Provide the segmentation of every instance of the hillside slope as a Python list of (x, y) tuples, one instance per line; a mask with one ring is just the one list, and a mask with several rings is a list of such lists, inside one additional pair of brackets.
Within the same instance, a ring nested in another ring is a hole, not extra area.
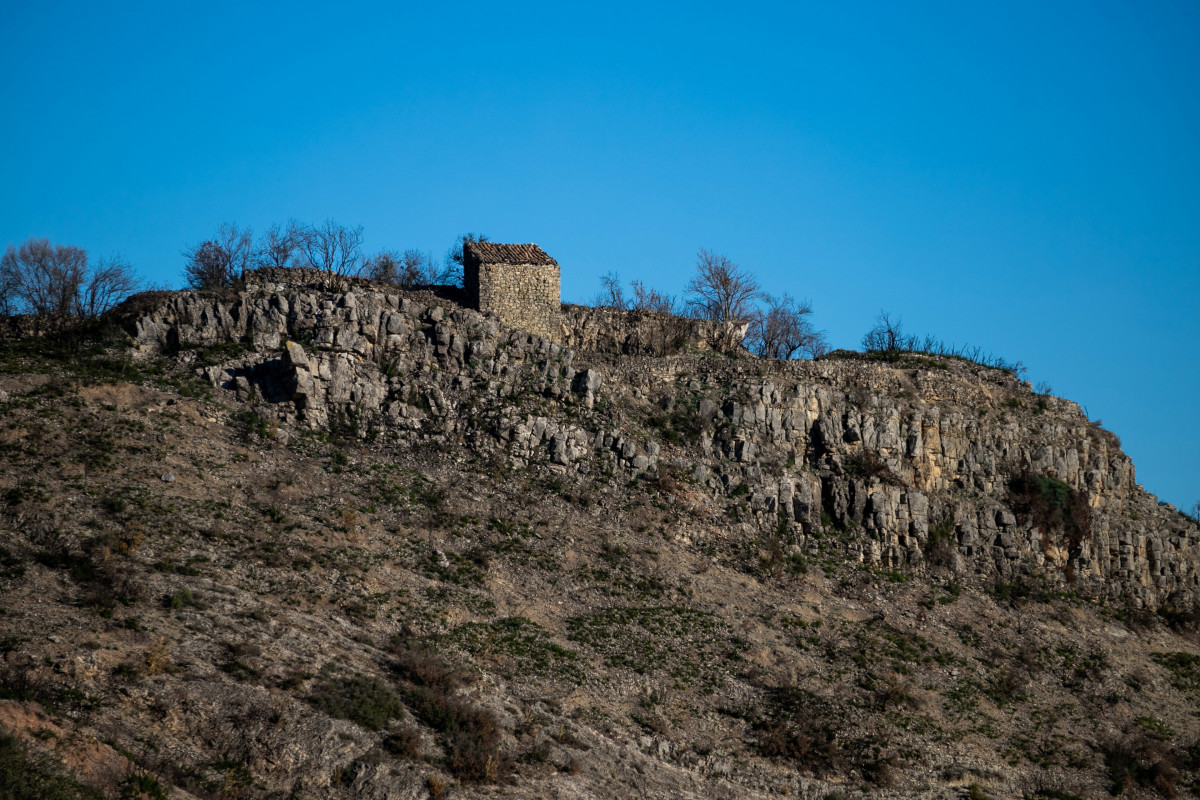
[[(1200, 653), (1195, 634), (1200, 528), (1143, 491), (1115, 436), (1090, 423), (1073, 402), (1035, 394), (1009, 374), (955, 361), (921, 359), (884, 363), (849, 357), (783, 364), (682, 350), (657, 356), (616, 353), (628, 336), (571, 328), (562, 340), (611, 343), (604, 351), (564, 349), (427, 293), (391, 293), (360, 284), (340, 293), (264, 280), (227, 295), (175, 293), (139, 298), (123, 310), (127, 336), (65, 349), (27, 339), (4, 346), (1, 512), (0, 724), (17, 737), (12, 757), (30, 775), (44, 775), (48, 757), (111, 795), (162, 786), (195, 797), (950, 797), (1056, 797), (1187, 793), (1200, 777)], [(595, 315), (567, 315), (567, 326), (596, 326)]]

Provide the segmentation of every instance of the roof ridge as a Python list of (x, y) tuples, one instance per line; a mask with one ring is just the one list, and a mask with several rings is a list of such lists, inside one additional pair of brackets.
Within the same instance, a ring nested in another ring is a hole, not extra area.
[(513, 244), (485, 241), (473, 241), (464, 243), (464, 251), (468, 251), (482, 263), (549, 265), (557, 266), (557, 262), (544, 251), (540, 246), (534, 243)]

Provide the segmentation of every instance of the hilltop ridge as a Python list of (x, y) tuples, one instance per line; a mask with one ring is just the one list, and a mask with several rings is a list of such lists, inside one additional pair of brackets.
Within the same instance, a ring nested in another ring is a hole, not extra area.
[(1186, 791), (1200, 776), (1196, 624), (1200, 528), (1143, 490), (1115, 435), (1092, 424), (1073, 401), (1037, 393), (1011, 373), (951, 358), (914, 355), (887, 362), (839, 353), (815, 361), (777, 362), (700, 349), (713, 333), (693, 320), (564, 306), (559, 341), (512, 329), (435, 291), (404, 292), (350, 279), (335, 289), (300, 271), (260, 273), (238, 291), (160, 293), (134, 298), (116, 312), (125, 337), (51, 358), (25, 339), (9, 347), (0, 377), (4, 409), (3, 660), (0, 724), (19, 735), (29, 759), (45, 751), (112, 795), (129, 786), (126, 763), (178, 796), (413, 797), (438, 796), (623, 797), (907, 796), (1065, 797)]
[[(602, 469), (626, 479), (675, 473), (718, 495), (745, 484), (756, 528), (772, 529), (779, 514), (800, 547), (822, 526), (865, 533), (861, 559), (878, 568), (921, 567), (931, 526), (949, 527), (957, 546), (953, 571), (1007, 577), (1036, 567), (1095, 598), (1127, 597), (1155, 608), (1179, 592), (1190, 602), (1199, 586), (1200, 537), (1189, 520), (1155, 510), (1156, 500), (1136, 484), (1134, 468), (1115, 435), (1090, 422), (1076, 403), (1037, 393), (1011, 373), (956, 359), (914, 355), (897, 364), (839, 354), (814, 362), (716, 358), (685, 346), (706, 339), (695, 320), (567, 307), (561, 340), (585, 345), (577, 352), (553, 341), (504, 328), (493, 318), (425, 296), (412, 298), (363, 287), (339, 295), (336, 301), (266, 280), (228, 305), (202, 295), (182, 293), (132, 324), (135, 345), (143, 354), (245, 341), (252, 353), (198, 370), (216, 387), (262, 397), (269, 414), (280, 424), (324, 428), (333, 417), (351, 421), (363, 438), (464, 443), (478, 455), (505, 458), (512, 467), (547, 466), (569, 473)], [(1060, 500), (1081, 518), (1071, 525), (1078, 541), (1056, 539), (1012, 485), (1023, 478), (1068, 495)], [(630, 342), (660, 343), (650, 357), (627, 353)], [(599, 394), (616, 407), (608, 413), (593, 408)], [(537, 398), (544, 408), (523, 408)]]

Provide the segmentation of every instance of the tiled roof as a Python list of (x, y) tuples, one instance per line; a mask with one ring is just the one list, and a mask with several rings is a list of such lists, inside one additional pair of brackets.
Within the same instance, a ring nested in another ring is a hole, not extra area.
[(557, 265), (556, 261), (548, 255), (537, 244), (505, 244), (475, 241), (464, 243), (464, 249), (468, 250), (483, 264), (520, 264), (543, 265)]

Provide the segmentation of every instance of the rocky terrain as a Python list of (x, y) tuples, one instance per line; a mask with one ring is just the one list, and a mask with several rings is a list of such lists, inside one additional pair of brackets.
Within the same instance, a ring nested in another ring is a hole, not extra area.
[(813, 362), (774, 362), (698, 349), (695, 325), (568, 307), (560, 344), (516, 331), (433, 292), (399, 292), (356, 281), (334, 289), (270, 273), (233, 292), (144, 294), (126, 304), (103, 332), (0, 343), (0, 757), (0, 771), (40, 789), (30, 796), (314, 798), (537, 797), (1172, 797), (1200, 791), (1200, 526), (1142, 489), (1118, 440), (1064, 399), (1035, 393), (1014, 375), (956, 359), (911, 355), (884, 360), (840, 352)]

